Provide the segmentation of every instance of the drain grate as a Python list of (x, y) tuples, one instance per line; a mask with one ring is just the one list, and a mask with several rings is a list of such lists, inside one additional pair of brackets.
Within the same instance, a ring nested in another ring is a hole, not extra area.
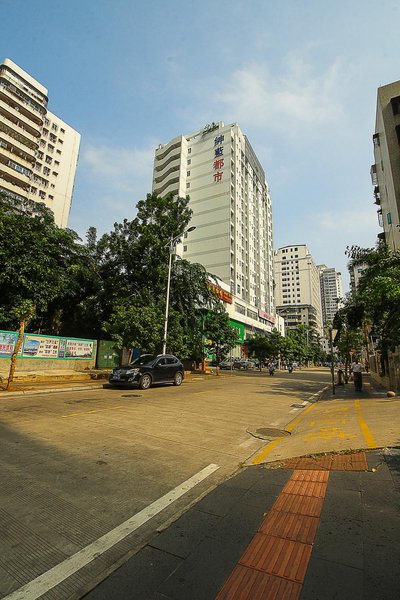
[(256, 434), (265, 437), (276, 437), (289, 436), (290, 432), (283, 430), (272, 428), (260, 428), (255, 431)]
[(143, 396), (142, 394), (125, 394), (120, 396), (123, 398), (139, 398)]

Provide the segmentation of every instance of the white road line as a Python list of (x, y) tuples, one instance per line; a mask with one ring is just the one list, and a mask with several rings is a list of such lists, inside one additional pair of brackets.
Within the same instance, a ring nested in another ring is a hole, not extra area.
[(64, 561), (4, 598), (2, 600), (35, 600), (72, 575), (126, 537), (144, 524), (213, 473), (221, 467), (215, 464), (210, 464), (199, 472), (165, 495), (160, 498), (138, 513)]

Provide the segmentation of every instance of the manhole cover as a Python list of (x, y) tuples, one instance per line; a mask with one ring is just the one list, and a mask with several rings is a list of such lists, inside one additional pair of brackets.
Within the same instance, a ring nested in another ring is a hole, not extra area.
[(293, 404), (290, 406), (294, 408), (298, 408), (300, 409), (305, 408), (305, 405), (301, 404)]
[(126, 395), (121, 395), (122, 398), (138, 398), (142, 397), (142, 394), (124, 394)]
[(266, 437), (277, 437), (288, 436), (291, 434), (287, 431), (273, 428), (260, 428), (262, 429), (257, 429), (255, 433), (261, 436)]

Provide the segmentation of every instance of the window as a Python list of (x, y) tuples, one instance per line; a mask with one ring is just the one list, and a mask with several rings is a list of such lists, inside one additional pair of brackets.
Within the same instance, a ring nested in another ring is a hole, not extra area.
[(53, 176), (57, 177), (58, 175), (58, 173), (54, 171), (52, 172)]
[(187, 165), (190, 165), (191, 163), (191, 159), (188, 159), (187, 161)]
[(57, 154), (61, 155), (61, 150), (57, 149), (56, 152)]
[(187, 176), (190, 176), (190, 171), (187, 171)]
[(41, 164), (37, 162), (35, 165), (35, 170), (39, 172), (41, 171), (42, 166)]
[(184, 245), (183, 248), (183, 252), (187, 252), (187, 245)]
[(56, 123), (52, 123), (52, 130), (57, 131), (58, 129), (58, 127)]
[(43, 191), (39, 191), (39, 196), (43, 199), (45, 199), (46, 195), (47, 194)]
[(38, 151), (37, 154), (39, 159), (43, 159), (44, 154), (42, 153), (44, 152)]
[(58, 161), (54, 161), (55, 163), (55, 165), (59, 166), (60, 164), (60, 162)]
[(186, 188), (190, 188), (190, 183), (187, 183), (186, 186)]
[(389, 211), (387, 214), (387, 221), (389, 225), (393, 223), (392, 222), (391, 214)]
[(52, 164), (52, 158), (50, 156), (46, 155), (45, 162), (48, 164)]
[(47, 167), (43, 167), (43, 174), (45, 175), (49, 175), (50, 173), (50, 169)]
[(48, 198), (52, 200), (54, 199), (54, 196), (53, 195), (49, 195)]
[(58, 142), (57, 141), (57, 136), (53, 135), (55, 134), (50, 133), (50, 140), (54, 143)]
[(61, 128), (60, 131), (61, 133), (65, 133), (65, 129)]
[(188, 148), (188, 154), (190, 154), (192, 150), (192, 148)]
[(48, 151), (48, 152), (52, 153), (54, 150), (54, 146), (53, 146), (50, 144), (49, 143), (47, 147)]

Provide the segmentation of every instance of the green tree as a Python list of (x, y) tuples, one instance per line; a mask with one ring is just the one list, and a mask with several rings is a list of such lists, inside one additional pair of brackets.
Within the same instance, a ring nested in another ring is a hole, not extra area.
[(390, 251), (385, 244), (378, 244), (375, 249), (355, 246), (346, 249), (346, 253), (350, 260), (350, 264), (355, 266), (364, 265), (364, 270), (356, 292), (346, 298), (345, 305), (342, 312), (342, 319), (345, 314), (345, 320), (347, 327), (354, 330), (358, 329), (364, 338), (367, 328), (378, 341), (378, 347), (382, 354), (382, 368), (384, 372), (388, 357), (388, 353), (400, 345), (400, 253)]
[(27, 321), (36, 316), (45, 315), (51, 302), (69, 293), (73, 271), (77, 262), (82, 259), (82, 249), (77, 242), (79, 238), (74, 231), (60, 229), (55, 225), (53, 213), (42, 204), (26, 201), (18, 202), (6, 195), (0, 193), (0, 327), (23, 330)]
[(235, 328), (230, 324), (229, 317), (222, 305), (214, 307), (214, 310), (206, 313), (204, 325), (204, 333), (206, 341), (206, 345), (209, 353), (215, 354), (218, 367), (223, 358), (228, 354), (231, 348), (236, 344), (237, 338), (237, 334)]

